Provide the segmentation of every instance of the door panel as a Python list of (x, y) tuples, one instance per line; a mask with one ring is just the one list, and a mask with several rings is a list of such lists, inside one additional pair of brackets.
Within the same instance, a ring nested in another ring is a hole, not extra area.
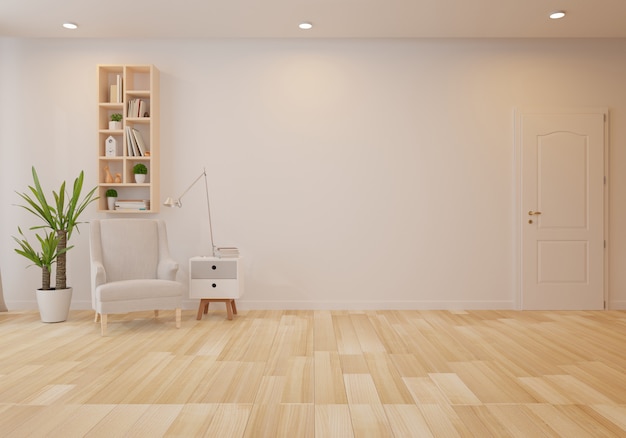
[(604, 305), (604, 172), (605, 129), (603, 113), (584, 114), (522, 114), (518, 125), (521, 151), (521, 308), (526, 309), (566, 310), (571, 309), (602, 309)]
[(583, 283), (587, 282), (588, 276), (588, 246), (586, 241), (538, 241), (538, 283), (542, 284), (549, 283)]
[(588, 193), (587, 189), (588, 145), (586, 136), (561, 132), (538, 136), (538, 161), (539, 171), (538, 192), (538, 211), (542, 211), (551, 206), (559, 208), (550, 208), (548, 214), (542, 215), (538, 223), (539, 228), (582, 228), (587, 226), (587, 201)]

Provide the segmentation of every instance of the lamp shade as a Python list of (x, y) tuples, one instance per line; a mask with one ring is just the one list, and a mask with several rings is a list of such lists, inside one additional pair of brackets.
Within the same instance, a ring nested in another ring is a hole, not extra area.
[(182, 203), (181, 205), (180, 199), (176, 199), (169, 197), (164, 201), (164, 204), (162, 205), (169, 207), (181, 207)]

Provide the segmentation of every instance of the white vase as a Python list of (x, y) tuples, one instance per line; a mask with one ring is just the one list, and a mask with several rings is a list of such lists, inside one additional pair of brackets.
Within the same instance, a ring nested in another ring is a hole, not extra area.
[(40, 314), (41, 321), (48, 323), (62, 322), (67, 320), (72, 296), (72, 288), (66, 288), (68, 289), (50, 290), (36, 290), (36, 296)]
[(121, 130), (122, 128), (122, 122), (110, 121), (109, 122), (109, 130)]
[(115, 210), (115, 203), (117, 199), (117, 197), (107, 197), (107, 204), (108, 210)]
[(135, 182), (138, 183), (144, 183), (146, 179), (146, 174), (134, 174), (135, 178)]

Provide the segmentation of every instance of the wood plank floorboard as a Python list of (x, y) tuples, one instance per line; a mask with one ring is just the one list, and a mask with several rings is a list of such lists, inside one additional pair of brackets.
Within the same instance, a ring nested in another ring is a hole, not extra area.
[(40, 323), (38, 312), (0, 312), (0, 436), (5, 437), (261, 437), (332, 437), (626, 437), (626, 312), (622, 311), (368, 311), (240, 311), (231, 322), (218, 307), (198, 321), (194, 311), (184, 311), (182, 327), (176, 330), (173, 312), (162, 312), (156, 319), (150, 311), (110, 317), (107, 337), (102, 337), (91, 311), (72, 311), (67, 322), (55, 324)]

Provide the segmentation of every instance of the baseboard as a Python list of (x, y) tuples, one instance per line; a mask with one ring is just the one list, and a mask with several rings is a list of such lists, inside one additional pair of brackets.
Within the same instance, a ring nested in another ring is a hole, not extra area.
[[(238, 309), (245, 310), (512, 310), (516, 309), (515, 302), (511, 301), (385, 301), (381, 300), (371, 301), (260, 301), (239, 299), (235, 301)], [(37, 310), (37, 304), (35, 300), (20, 300), (16, 301), (7, 301), (6, 305), (10, 311), (23, 310)], [(73, 300), (71, 306), (71, 310), (88, 310), (92, 308), (91, 301), (83, 300)], [(610, 301), (609, 310), (626, 310), (626, 300)], [(183, 310), (197, 310), (199, 300), (183, 300)]]
[(611, 310), (626, 310), (626, 300), (617, 300), (615, 301), (610, 301), (609, 304), (608, 309)]
[[(37, 303), (35, 300), (29, 301), (9, 301), (6, 303), (9, 311), (19, 311), (38, 310)], [(90, 300), (73, 300), (71, 304), (70, 310), (92, 310), (92, 304)], [(183, 304), (182, 308), (185, 310), (197, 310), (199, 302), (199, 300), (183, 300)], [(216, 303), (218, 306), (220, 303)]]
[[(515, 303), (511, 301), (385, 301), (381, 300), (371, 301), (259, 301), (239, 299), (235, 301), (238, 309), (245, 310), (506, 310), (515, 309)], [(7, 303), (8, 310), (37, 310), (37, 301), (31, 301), (12, 301)], [(72, 300), (71, 310), (92, 310), (91, 300)], [(191, 300), (187, 299), (183, 301), (183, 310), (197, 310), (199, 300)]]
[(515, 309), (515, 303), (511, 301), (385, 301), (381, 300), (371, 301), (256, 301), (240, 299), (236, 301), (238, 309), (247, 310), (510, 310)]

